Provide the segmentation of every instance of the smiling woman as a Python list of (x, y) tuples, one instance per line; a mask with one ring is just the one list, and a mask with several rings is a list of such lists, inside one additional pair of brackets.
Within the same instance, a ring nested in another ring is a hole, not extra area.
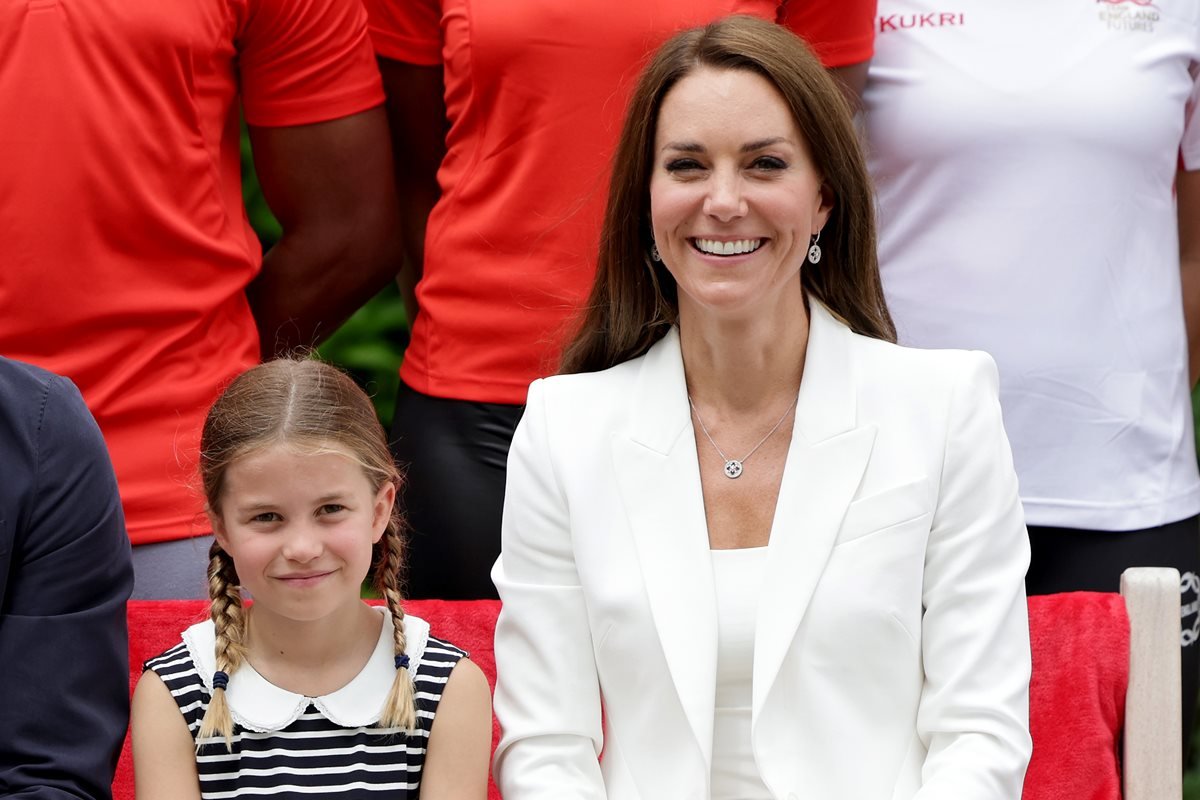
[(986, 354), (897, 348), (877, 269), (870, 186), (848, 107), (800, 39), (767, 22), (734, 17), (676, 35), (652, 58), (633, 94), (617, 153), (591, 301), (560, 375), (534, 383), (510, 452), (501, 555), (492, 573), (503, 602), (496, 633), (496, 711), (503, 731), (494, 769), (505, 799), (667, 797), (760, 800), (805, 797), (904, 800), (915, 797), (1018, 799), (1031, 748), (1026, 717), (1030, 660), (1023, 582), (1029, 552), (1011, 459), (1000, 418), (995, 367)]
[(656, 161), (650, 179), (651, 222), (656, 250), (677, 285), (681, 325), (713, 327), (754, 316), (773, 327), (804, 319), (800, 269), (810, 244), (829, 218), (831, 196), (808, 155), (808, 148), (782, 96), (765, 77), (750, 71), (701, 68), (684, 77), (663, 100), (655, 138)]
[[(798, 172), (818, 179), (821, 200), (796, 198), (793, 213), (805, 202), (824, 207), (824, 222), (813, 225), (813, 235), (821, 231), (823, 260), (799, 271), (808, 240), (795, 263), (805, 295), (821, 300), (856, 332), (893, 342), (896, 334), (884, 298), (877, 266), (873, 200), (864, 161), (845, 97), (807, 48), (781, 47), (777, 32), (747, 17), (731, 17), (720, 29), (730, 47), (714, 46), (701, 54), (699, 46), (716, 40), (699, 36), (700, 28), (669, 40), (649, 64), (633, 94), (616, 151), (598, 258), (598, 271), (575, 338), (565, 349), (560, 370), (567, 373), (602, 369), (645, 353), (678, 319), (677, 287), (669, 265), (658, 259), (656, 209), (678, 195), (656, 193), (669, 175), (682, 187), (700, 176), (705, 147), (717, 147), (717, 140), (706, 143), (696, 139), (701, 133), (724, 140), (739, 132), (743, 139), (723, 146), (739, 150), (738, 177), (704, 174), (701, 213), (713, 212), (710, 224), (727, 226), (738, 207), (753, 195), (742, 195), (756, 176), (759, 184), (790, 183)], [(726, 125), (727, 130), (684, 108), (700, 102)], [(723, 253), (730, 235), (702, 229), (693, 233), (719, 242)], [(771, 150), (789, 142), (795, 156), (790, 162)], [(682, 147), (671, 160), (661, 150), (670, 143)], [(755, 91), (754, 99), (736, 96), (743, 89)], [(700, 73), (716, 81), (687, 81)], [(747, 146), (761, 159), (748, 158)]]

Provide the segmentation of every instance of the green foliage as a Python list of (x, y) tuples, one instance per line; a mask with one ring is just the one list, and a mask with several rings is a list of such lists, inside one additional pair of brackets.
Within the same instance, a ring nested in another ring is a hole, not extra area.
[(390, 430), (399, 382), (398, 371), (408, 339), (408, 326), (404, 308), (396, 284), (391, 284), (357, 312), (317, 349), (322, 358), (347, 370), (372, 398), (385, 429)]
[(1193, 389), (1192, 398), (1194, 429), (1194, 434), (1196, 442), (1197, 452), (1200, 453), (1200, 387)]
[[(316, 350), (321, 358), (346, 370), (372, 398), (385, 429), (390, 430), (398, 385), (398, 371), (408, 340), (408, 324), (404, 307), (395, 284), (391, 284), (360, 309)], [(254, 171), (249, 139), (244, 129), (241, 144), (244, 199), (249, 219), (265, 250), (270, 248), (280, 237), (282, 229), (268, 207)]]

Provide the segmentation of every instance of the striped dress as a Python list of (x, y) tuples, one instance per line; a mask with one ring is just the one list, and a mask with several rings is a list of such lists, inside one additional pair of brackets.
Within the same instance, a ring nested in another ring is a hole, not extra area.
[[(414, 665), (419, 729), (413, 732), (375, 727), (394, 674), (391, 617), (385, 613), (379, 642), (363, 670), (346, 686), (327, 696), (307, 697), (273, 686), (246, 663), (230, 677), (227, 696), (235, 724), (231, 751), (222, 738), (198, 740), (197, 762), (202, 799), (207, 800), (267, 796), (274, 798), (417, 798), (429, 734), (441, 695), (452, 668), (467, 654), (453, 645), (430, 636), (428, 623), (411, 616), (405, 618), (407, 652)], [(185, 630), (182, 642), (144, 664), (165, 682), (195, 739), (211, 696), (215, 636), (211, 620)]]

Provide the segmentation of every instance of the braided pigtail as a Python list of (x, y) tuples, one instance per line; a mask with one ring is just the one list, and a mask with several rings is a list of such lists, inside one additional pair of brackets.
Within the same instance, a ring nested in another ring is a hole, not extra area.
[[(200, 469), (207, 510), (216, 525), (222, 517), (226, 471), (239, 459), (262, 448), (284, 444), (306, 453), (334, 452), (359, 464), (376, 492), (389, 482), (399, 491), (401, 479), (372, 402), (348, 375), (329, 365), (310, 359), (279, 359), (251, 368), (233, 380), (210, 409), (201, 433)], [(210, 551), (209, 582), (212, 618), (216, 631), (216, 665), (212, 697), (198, 735), (204, 737), (223, 736), (231, 747), (233, 725), (225, 691), (229, 676), (241, 666), (246, 656), (246, 617), (238, 587), (238, 574), (230, 556), (215, 543)], [(417, 727), (412, 674), (418, 665), (407, 662), (399, 577), (403, 551), (399, 513), (393, 503), (385, 533), (377, 545), (376, 585), (386, 599), (393, 620), (396, 675), (380, 722), (385, 726), (411, 729)]]
[(398, 521), (393, 518), (379, 544), (379, 556), (375, 571), (375, 586), (385, 599), (392, 618), (396, 671), (392, 686), (385, 702), (379, 725), (383, 727), (413, 730), (417, 728), (417, 719), (413, 677), (418, 664), (410, 662), (406, 650), (406, 638), (404, 628), (404, 614), (399, 586), (402, 557), (402, 542)]
[(213, 693), (197, 735), (197, 741), (219, 735), (225, 739), (228, 750), (232, 750), (233, 723), (226, 697), (226, 688), (229, 678), (241, 665), (245, 657), (246, 618), (239, 587), (239, 581), (233, 561), (215, 541), (210, 548), (209, 587), (211, 617), (215, 627), (215, 651), (216, 671), (213, 677)]

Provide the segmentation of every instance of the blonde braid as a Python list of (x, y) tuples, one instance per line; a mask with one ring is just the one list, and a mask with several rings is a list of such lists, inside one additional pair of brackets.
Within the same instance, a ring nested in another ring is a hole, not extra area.
[[(246, 617), (239, 589), (239, 581), (234, 563), (226, 552), (215, 541), (210, 548), (209, 584), (210, 612), (215, 629), (215, 657), (217, 673), (225, 673), (226, 679), (240, 667), (245, 657)], [(215, 679), (212, 696), (197, 735), (197, 741), (219, 735), (225, 739), (228, 751), (232, 751), (233, 724), (224, 687)]]
[[(375, 586), (384, 597), (391, 615), (393, 627), (394, 652), (398, 662), (402, 656), (406, 658), (406, 638), (404, 630), (404, 614), (399, 586), (402, 563), (402, 539), (397, 521), (393, 521), (388, 527), (380, 543), (380, 551), (375, 573)], [(409, 662), (406, 668), (398, 666), (379, 723), (381, 727), (415, 730), (417, 726), (417, 716), (413, 680), (418, 664)]]

